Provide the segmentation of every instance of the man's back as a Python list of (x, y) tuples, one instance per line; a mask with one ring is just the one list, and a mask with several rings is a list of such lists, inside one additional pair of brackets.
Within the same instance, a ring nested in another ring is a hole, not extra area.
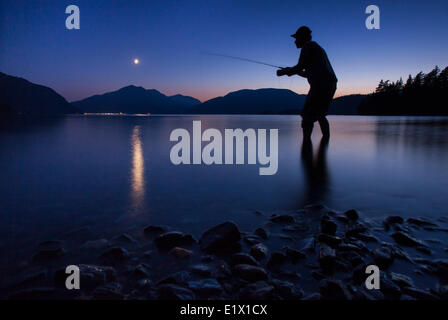
[(300, 54), (299, 64), (303, 63), (310, 85), (317, 84), (325, 84), (337, 82), (337, 78), (336, 77), (333, 69), (325, 51), (320, 45), (313, 41), (307, 41), (303, 46), (301, 50), (301, 56)]

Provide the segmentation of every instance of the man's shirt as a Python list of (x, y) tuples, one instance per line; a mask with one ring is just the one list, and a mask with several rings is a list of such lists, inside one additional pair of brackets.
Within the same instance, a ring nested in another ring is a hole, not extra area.
[(330, 62), (324, 49), (315, 42), (313, 41), (309, 41), (303, 45), (300, 56), (298, 66), (301, 68), (305, 69), (305, 73), (307, 74), (307, 78), (310, 85), (329, 84), (337, 82), (336, 76)]

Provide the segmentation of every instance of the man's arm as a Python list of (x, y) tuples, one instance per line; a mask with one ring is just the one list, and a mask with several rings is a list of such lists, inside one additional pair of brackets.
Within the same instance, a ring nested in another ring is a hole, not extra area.
[(277, 71), (277, 75), (279, 76), (286, 75), (291, 76), (296, 74), (303, 77), (307, 78), (306, 66), (307, 66), (307, 50), (304, 48), (302, 48), (298, 64), (292, 67), (284, 68)]

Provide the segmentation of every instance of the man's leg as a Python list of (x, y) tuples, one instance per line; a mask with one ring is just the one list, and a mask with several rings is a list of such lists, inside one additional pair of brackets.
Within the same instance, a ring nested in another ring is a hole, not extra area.
[(302, 121), (303, 137), (304, 140), (310, 140), (314, 125), (313, 121), (309, 119), (306, 118), (308, 117), (302, 117)]
[(329, 139), (330, 135), (330, 130), (329, 123), (326, 117), (324, 115), (322, 118), (321, 116), (318, 120), (322, 133), (324, 139)]

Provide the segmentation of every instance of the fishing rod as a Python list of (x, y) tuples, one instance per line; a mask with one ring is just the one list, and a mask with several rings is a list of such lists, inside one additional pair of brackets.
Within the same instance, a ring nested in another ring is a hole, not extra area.
[(268, 66), (280, 69), (283, 69), (283, 67), (278, 66), (263, 62), (245, 58), (241, 57), (234, 56), (223, 54), (214, 53), (210, 52), (202, 52), (200, 53), (213, 56), (217, 56), (229, 58), (244, 61), (254, 63)]

